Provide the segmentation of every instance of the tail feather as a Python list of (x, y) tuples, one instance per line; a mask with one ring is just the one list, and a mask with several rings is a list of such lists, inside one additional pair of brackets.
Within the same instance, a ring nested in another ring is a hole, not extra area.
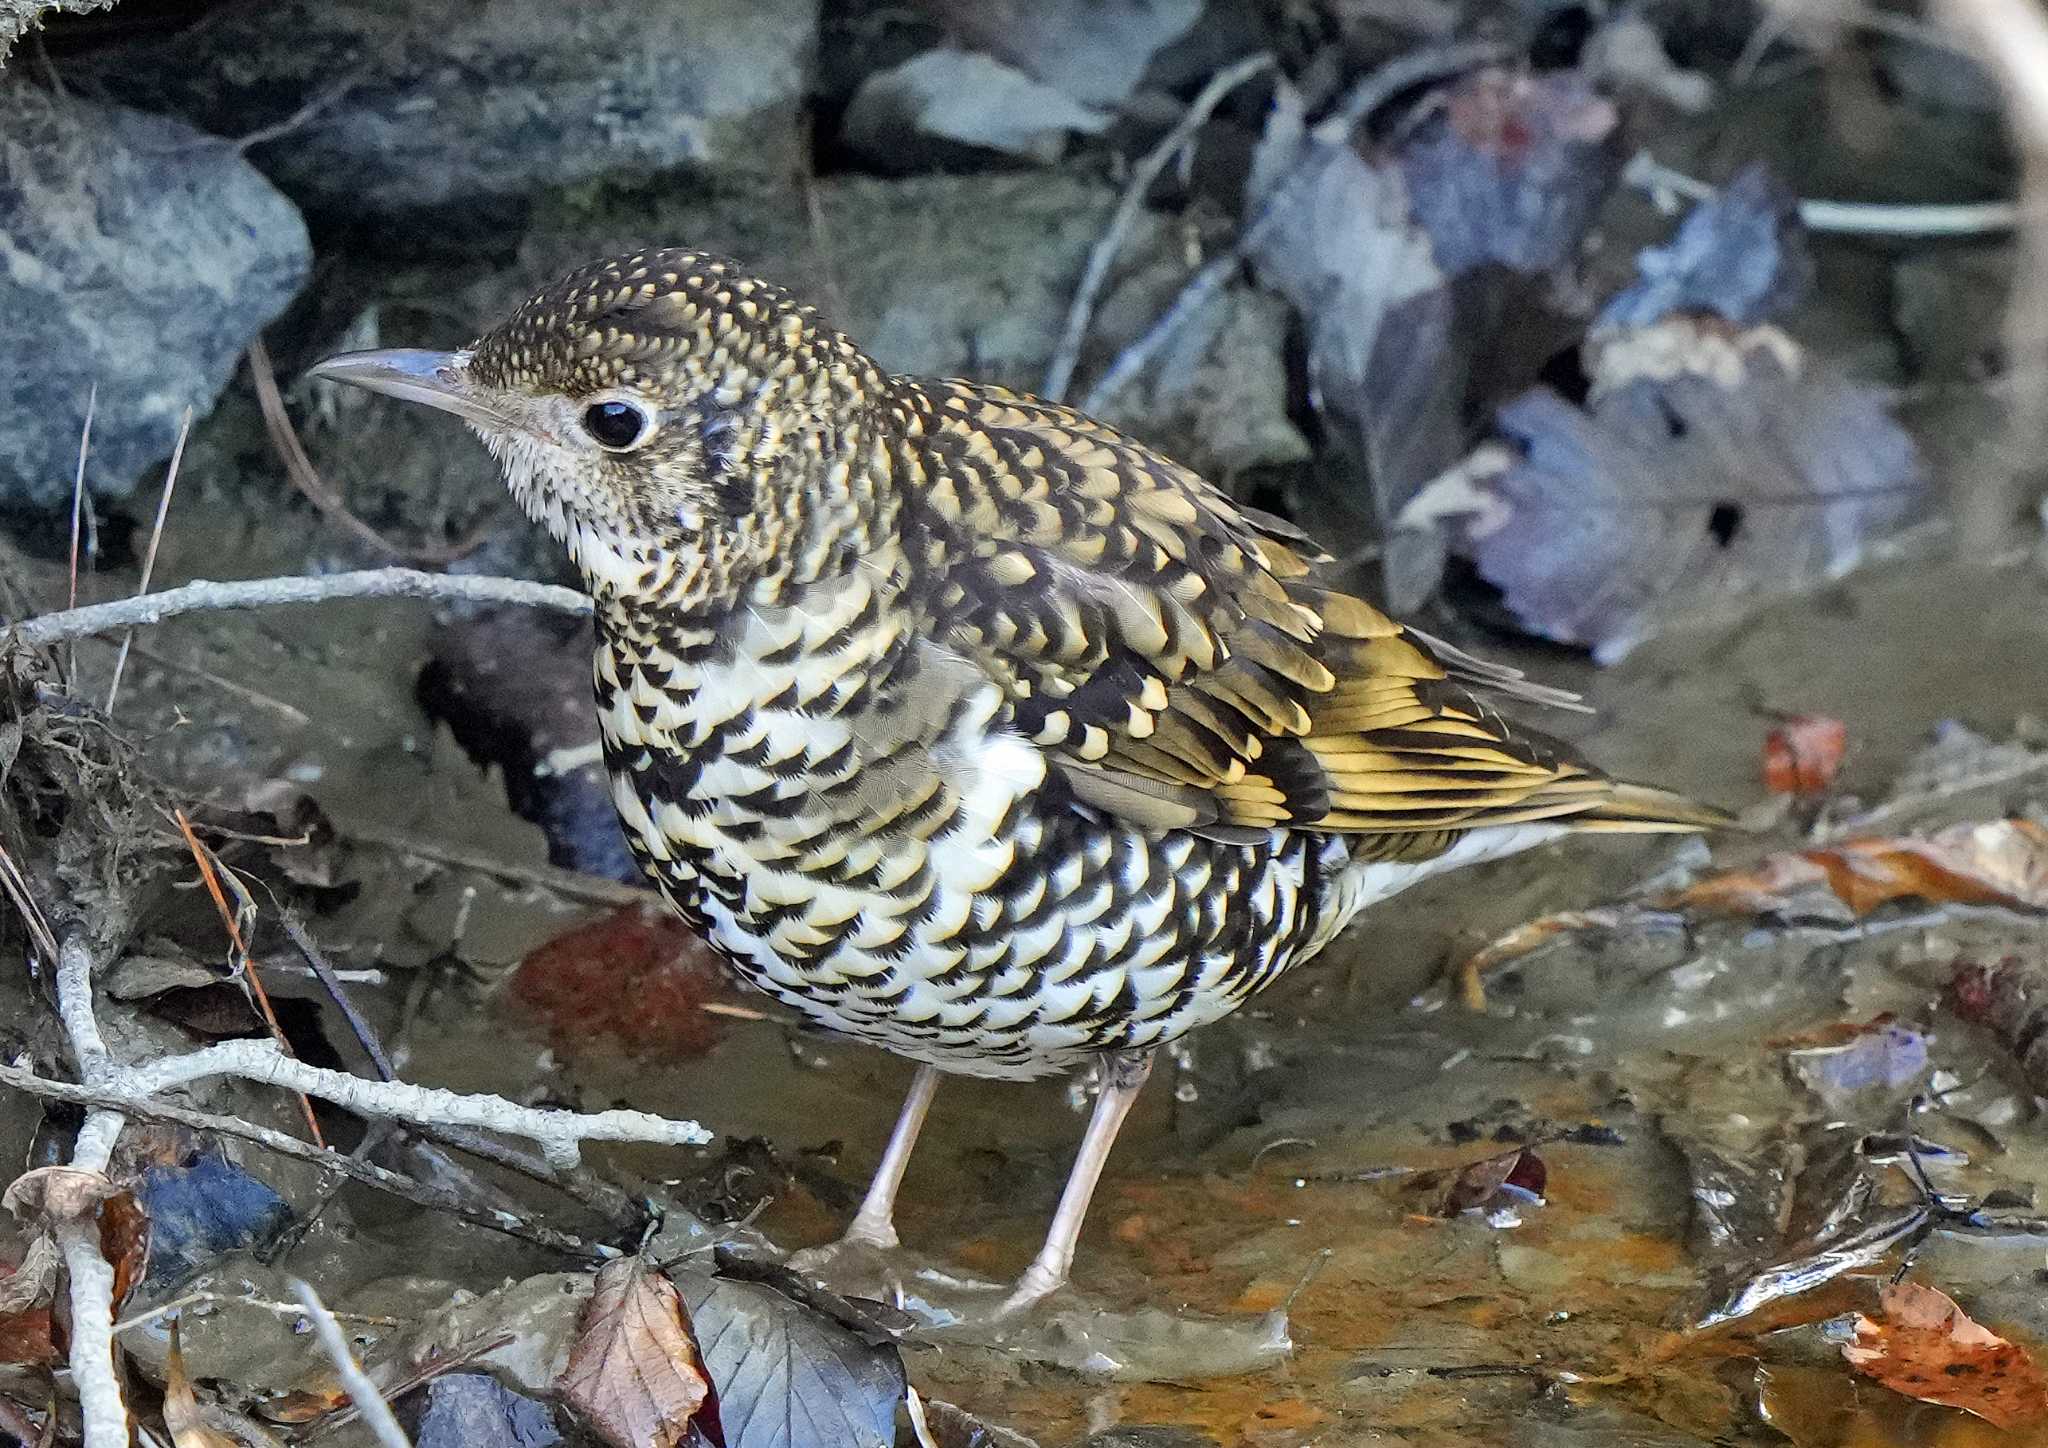
[(1733, 828), (1739, 824), (1734, 817), (1721, 810), (1697, 802), (1674, 791), (1627, 783), (1614, 783), (1609, 793), (1593, 808), (1568, 820), (1575, 830), (1626, 833), (1649, 832), (1687, 832)]

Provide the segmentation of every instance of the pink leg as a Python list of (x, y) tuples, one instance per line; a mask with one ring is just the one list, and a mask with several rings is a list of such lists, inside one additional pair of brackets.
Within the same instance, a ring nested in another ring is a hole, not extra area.
[(1000, 1312), (1009, 1315), (1039, 1301), (1067, 1282), (1083, 1222), (1117, 1134), (1151, 1071), (1150, 1055), (1112, 1056), (1105, 1063), (1104, 1079), (1087, 1128), (1041, 1250), (1025, 1270)]
[(899, 1239), (893, 1224), (893, 1205), (941, 1075), (933, 1066), (919, 1065), (880, 1162), (856, 1214), (837, 1243), (795, 1255), (791, 1264), (802, 1268), (807, 1257), (812, 1265), (823, 1265), (839, 1246), (855, 1244), (884, 1249), (896, 1247)]

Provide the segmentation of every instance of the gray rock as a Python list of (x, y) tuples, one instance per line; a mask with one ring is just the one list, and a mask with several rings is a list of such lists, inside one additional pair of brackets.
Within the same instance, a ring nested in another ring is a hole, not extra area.
[(69, 497), (88, 394), (99, 386), (87, 480), (97, 494), (126, 495), (145, 468), (170, 454), (183, 409), (209, 412), (228, 381), (247, 342), (285, 308), (308, 276), (311, 246), (297, 210), (231, 147), (173, 120), (69, 98), (58, 100), (18, 82), (0, 85), (0, 309), (18, 365), (0, 387), (0, 499), (37, 506), (54, 506)]
[(99, 60), (91, 79), (122, 100), (179, 115), (218, 133), (240, 135), (276, 125), (282, 132), (253, 150), (258, 163), (309, 210), (380, 214), (512, 197), (613, 173), (642, 173), (680, 167), (778, 170), (794, 151), (805, 68), (816, 34), (817, 0), (699, 0), (651, 5), (634, 0), (426, 0), (394, 6), (381, 0), (288, 0), (223, 8), (178, 36), (121, 49)]
[(1058, 159), (1069, 133), (1099, 134), (1111, 123), (1109, 114), (1077, 102), (1062, 91), (987, 55), (950, 49), (934, 49), (869, 77), (855, 94), (843, 122), (843, 140), (856, 155), (891, 172), (906, 173), (948, 160), (948, 148), (991, 151), (1047, 163)]
[(1116, 107), (1132, 97), (1156, 54), (1187, 34), (1202, 14), (1204, 0), (979, 0), (976, 4), (950, 7), (954, 27), (970, 42), (1076, 99), (1093, 106)]

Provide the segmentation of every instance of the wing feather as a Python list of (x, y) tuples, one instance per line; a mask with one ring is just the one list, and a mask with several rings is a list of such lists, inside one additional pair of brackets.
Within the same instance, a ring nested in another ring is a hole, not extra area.
[(1190, 471), (1073, 410), (977, 383), (899, 381), (898, 407), (914, 419), (898, 461), (918, 521), (945, 540), (933, 623), (948, 646), (974, 660), (1010, 694), (1013, 726), (1046, 749), (1076, 801), (1148, 828), (1201, 830), (1231, 839), (1285, 826), (1405, 837), (1420, 858), (1469, 829), (1561, 818), (1609, 829), (1700, 828), (1720, 817), (1679, 797), (1610, 782), (1543, 735), (1511, 725), (1484, 702), (1487, 695), (1555, 707), (1580, 707), (1575, 697), (1399, 624), (1362, 599), (1319, 586), (1312, 575), (1323, 556), (1295, 526), (1236, 504)]

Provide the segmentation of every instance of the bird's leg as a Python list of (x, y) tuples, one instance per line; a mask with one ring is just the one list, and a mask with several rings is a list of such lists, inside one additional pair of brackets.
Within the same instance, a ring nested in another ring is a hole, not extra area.
[(858, 1210), (840, 1239), (827, 1247), (794, 1254), (790, 1264), (799, 1268), (823, 1265), (841, 1247), (856, 1244), (884, 1250), (895, 1247), (899, 1240), (893, 1224), (893, 1205), (940, 1078), (939, 1070), (929, 1065), (918, 1066), (884, 1152)]
[(1084, 1218), (1120, 1127), (1152, 1070), (1150, 1053), (1118, 1053), (1105, 1058), (1102, 1083), (1088, 1125), (1042, 1248), (1020, 1277), (1013, 1292), (1000, 1309), (1003, 1314), (1013, 1313), (1040, 1301), (1067, 1281)]

